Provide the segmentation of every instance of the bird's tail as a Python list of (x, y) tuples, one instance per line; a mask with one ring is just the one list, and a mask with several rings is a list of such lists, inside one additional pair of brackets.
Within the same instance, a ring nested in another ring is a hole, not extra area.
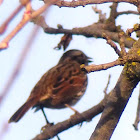
[(13, 122), (18, 122), (24, 115), (28, 110), (36, 104), (36, 98), (31, 99), (27, 100), (28, 101), (24, 103), (13, 115), (9, 120), (8, 122), (10, 123)]

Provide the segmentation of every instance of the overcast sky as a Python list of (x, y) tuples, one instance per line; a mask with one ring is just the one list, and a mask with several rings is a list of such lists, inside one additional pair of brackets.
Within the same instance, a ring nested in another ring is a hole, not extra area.
[[(52, 67), (57, 64), (58, 60), (63, 55), (63, 50), (57, 51), (53, 49), (59, 43), (61, 35), (49, 35), (44, 33), (41, 28), (31, 48), (21, 69), (19, 74), (14, 83), (8, 94), (0, 107), (0, 132), (3, 125), (20, 106), (25, 102), (29, 95), (31, 90), (43, 74)], [(76, 8), (59, 8), (53, 5), (49, 10), (47, 16), (46, 21), (49, 26), (53, 27), (57, 27), (57, 24), (62, 24), (64, 28), (70, 29), (74, 27), (83, 27), (94, 23), (98, 21), (98, 14), (95, 14), (91, 7), (91, 6), (80, 7)], [(104, 95), (103, 91), (107, 83), (109, 74), (111, 74), (111, 81), (108, 92), (114, 87), (120, 74), (123, 67), (118, 66), (105, 71), (96, 72), (88, 74), (89, 82), (88, 87), (84, 96), (74, 107), (76, 109), (80, 112), (84, 111), (99, 103), (103, 99)], [(5, 50), (0, 52), (0, 67), (1, 65), (0, 74), (0, 93), (3, 90), (6, 83), (17, 63), (21, 55), (21, 53), (29, 37), (32, 32), (34, 27), (34, 23), (28, 23), (10, 43), (9, 48)], [(105, 40), (101, 39), (89, 38), (82, 36), (73, 36), (73, 39), (69, 45), (68, 49), (79, 49), (85, 52), (88, 56), (93, 58), (95, 64), (100, 64), (110, 62), (116, 59), (117, 56), (111, 47), (107, 45)], [(34, 113), (34, 110), (29, 110), (25, 116), (17, 123), (10, 124), (7, 133), (3, 136), (3, 140), (29, 140), (36, 136), (40, 131), (41, 127), (45, 125), (45, 120), (41, 111)], [(123, 139), (132, 140), (140, 140), (140, 131), (135, 131), (132, 125), (134, 122), (136, 113), (139, 90), (136, 88), (126, 108), (114, 133), (111, 140), (125, 140)], [(84, 122), (81, 128), (75, 126), (72, 128), (59, 134), (61, 140), (88, 140), (90, 137), (101, 115), (98, 115), (89, 122)], [(50, 122), (56, 123), (69, 118), (73, 113), (70, 109), (53, 110), (49, 109), (44, 109)], [(17, 0), (5, 0), (3, 4), (0, 7), (0, 25), (6, 19), (15, 8), (19, 4)], [(121, 24), (123, 29), (131, 28), (134, 24), (139, 22), (138, 16), (129, 15), (125, 15), (118, 18), (117, 21), (117, 25)], [(23, 11), (21, 11), (17, 16), (10, 24), (6, 32), (0, 39), (1, 40), (15, 27), (22, 17)], [(136, 10), (136, 7), (124, 3), (119, 6), (118, 10), (122, 10), (126, 9), (132, 10)], [(109, 4), (103, 4), (98, 6), (98, 8), (103, 10), (103, 12), (109, 15)], [(33, 4), (34, 4), (34, 8), (37, 8), (43, 4), (43, 2), (35, 0)], [(56, 138), (52, 139), (55, 140)]]

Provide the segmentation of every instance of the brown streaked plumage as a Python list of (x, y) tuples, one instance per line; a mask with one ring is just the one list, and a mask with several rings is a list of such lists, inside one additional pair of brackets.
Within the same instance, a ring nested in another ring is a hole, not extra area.
[(87, 56), (81, 51), (77, 50), (70, 50), (66, 52), (65, 52), (61, 58), (60, 59), (57, 65), (52, 68), (42, 76), (31, 92), (30, 96), (29, 97), (25, 103), (20, 107), (10, 119), (9, 122), (18, 122), (23, 116), (31, 107), (36, 108), (36, 111), (40, 109), (42, 107), (53, 108), (58, 109), (66, 107), (65, 104), (67, 104), (71, 106), (77, 103), (77, 102), (82, 96), (85, 92), (87, 85), (87, 76), (85, 72), (81, 70), (80, 65), (83, 64), (88, 65), (88, 62), (91, 62)]

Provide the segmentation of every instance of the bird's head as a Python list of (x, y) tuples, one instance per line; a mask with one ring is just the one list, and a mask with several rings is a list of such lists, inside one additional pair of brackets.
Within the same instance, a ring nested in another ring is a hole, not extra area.
[(89, 62), (92, 62), (90, 57), (86, 56), (83, 52), (79, 50), (73, 49), (74, 50), (70, 50), (64, 53), (62, 57), (60, 59), (59, 63), (63, 63), (65, 61), (77, 61), (80, 65), (83, 64), (88, 65)]

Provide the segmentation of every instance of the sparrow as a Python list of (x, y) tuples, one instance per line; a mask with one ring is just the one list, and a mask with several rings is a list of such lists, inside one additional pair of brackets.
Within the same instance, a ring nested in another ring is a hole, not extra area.
[(59, 109), (75, 105), (80, 99), (84, 94), (87, 87), (87, 74), (86, 72), (81, 70), (80, 66), (83, 64), (87, 66), (89, 62), (92, 62), (90, 57), (86, 56), (83, 52), (79, 50), (74, 49), (68, 51), (63, 54), (58, 63), (58, 64), (46, 72), (37, 83), (35, 86), (32, 90), (30, 95), (27, 100), (13, 115), (9, 120), (9, 123), (14, 122), (18, 122), (30, 108), (36, 108), (36, 110), (34, 111), (42, 110), (44, 115), (43, 107), (47, 107), (45, 108)]

